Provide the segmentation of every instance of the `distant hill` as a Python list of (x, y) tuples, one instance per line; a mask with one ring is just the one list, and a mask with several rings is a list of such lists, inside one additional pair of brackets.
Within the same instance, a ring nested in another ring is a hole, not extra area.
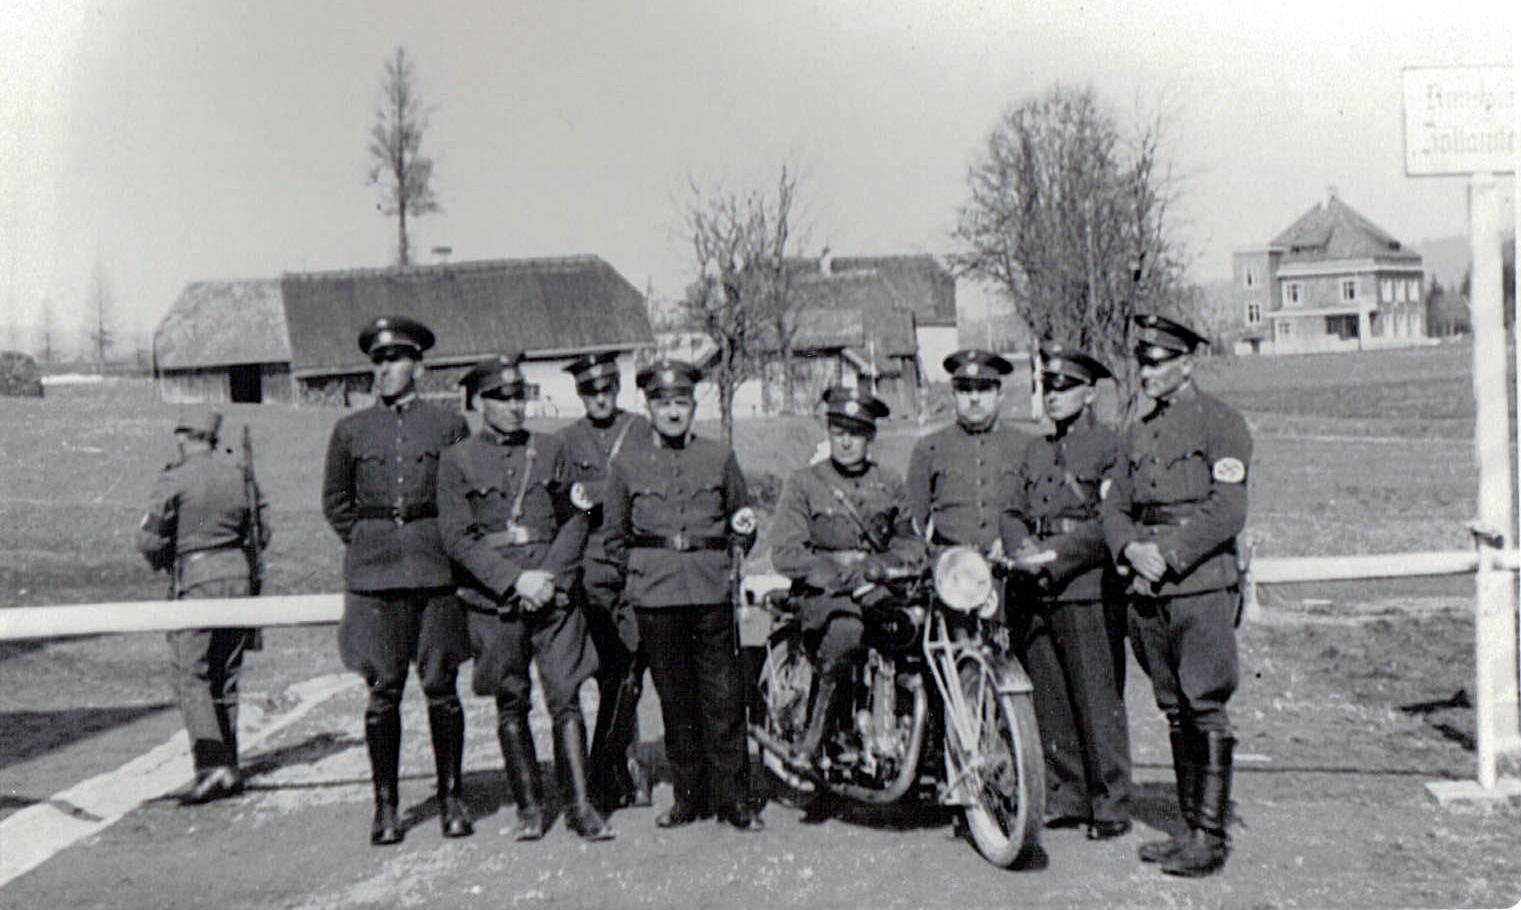
[[(1459, 286), (1469, 267), (1470, 250), (1468, 236), (1456, 236), (1416, 242), (1407, 245), (1422, 255), (1424, 266), (1429, 276), (1434, 278), (1445, 287), (1454, 288)], [(1514, 263), (1515, 236), (1513, 232), (1507, 237), (1505, 248), (1505, 262)]]

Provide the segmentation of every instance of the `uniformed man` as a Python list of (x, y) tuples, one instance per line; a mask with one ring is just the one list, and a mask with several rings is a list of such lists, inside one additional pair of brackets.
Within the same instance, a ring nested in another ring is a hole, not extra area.
[[(154, 569), (170, 572), (172, 599), (243, 597), (251, 595), (255, 567), (250, 555), (266, 547), (271, 533), (264, 514), (266, 504), (256, 488), (247, 489), (241, 466), (217, 450), (222, 414), (212, 411), (181, 419), (174, 430), (178, 457), (159, 476), (137, 534), (137, 546)], [(167, 636), (173, 659), (177, 698), (192, 747), (195, 779), (180, 802), (197, 804), (237, 794), (243, 786), (238, 767), (237, 726), (239, 680), (245, 651), (258, 649), (259, 631), (251, 628), (206, 628), (170, 631)]]
[(606, 532), (601, 505), (610, 461), (629, 445), (649, 444), (651, 429), (646, 418), (618, 408), (620, 382), (616, 352), (601, 352), (582, 356), (563, 368), (573, 375), (586, 415), (560, 432), (571, 478), (595, 504), (576, 599), (583, 609), (598, 658), (599, 705), (593, 732), (588, 774), (595, 804), (607, 812), (626, 806), (651, 806), (650, 777), (634, 751), (639, 738), (637, 711), (646, 665), (638, 646), (638, 632), (632, 609), (619, 603), (619, 579), (606, 554)]
[(437, 522), (436, 477), (440, 452), (469, 434), (459, 414), (420, 400), (416, 388), (423, 352), (434, 345), (434, 334), (419, 322), (400, 315), (376, 318), (359, 333), (358, 346), (373, 361), (375, 404), (337, 421), (327, 448), (322, 489), (323, 515), (346, 546), (344, 611), (339, 629), (339, 648), (346, 667), (363, 675), (370, 691), (364, 723), (377, 805), (370, 834), (372, 845), (398, 844), (404, 833), (397, 816), (401, 725), (400, 707), (410, 663), (415, 662), (428, 704), (442, 830), (446, 837), (465, 837), (474, 831), (463, 799), (462, 756), (465, 720), (457, 692), (457, 667), (471, 655), (463, 612), (456, 598), (451, 565), (443, 549)]
[[(830, 706), (849, 681), (851, 668), (860, 655), (863, 625), (861, 589), (888, 568), (922, 567), (927, 561), (927, 547), (907, 514), (900, 511), (905, 498), (903, 483), (895, 473), (871, 460), (869, 450), (876, 433), (876, 422), (890, 414), (886, 403), (856, 388), (834, 387), (824, 393), (829, 452), (828, 459), (795, 472), (783, 485), (769, 534), (773, 569), (793, 580), (792, 595), (799, 608), (802, 627), (813, 647), (816, 686), (810, 706), (809, 723), (798, 759), (812, 764), (819, 751)], [(814, 822), (822, 812), (815, 811), (805, 818)]]
[(754, 523), (746, 484), (732, 449), (690, 433), (695, 408), (694, 391), (701, 371), (687, 362), (664, 360), (641, 369), (637, 380), (647, 399), (654, 432), (646, 444), (627, 447), (613, 460), (604, 499), (607, 556), (624, 581), (623, 595), (635, 611), (640, 639), (661, 704), (667, 758), (672, 767), (675, 795), (672, 807), (656, 820), (663, 829), (685, 825), (714, 815), (745, 832), (765, 827), (750, 805), (744, 686), (740, 677), (732, 601), (737, 562), (753, 543)]
[(440, 459), (438, 485), (439, 522), (446, 552), (460, 570), (460, 598), (465, 604), (475, 662), (473, 686), (475, 693), (496, 698), (498, 738), (518, 813), (518, 840), (542, 838), (546, 823), (536, 752), (528, 720), (531, 703), (530, 663), (536, 662), (554, 733), (555, 762), (569, 828), (590, 841), (614, 836), (588, 798), (586, 769), (586, 733), (578, 696), (580, 685), (596, 671), (596, 659), (581, 610), (571, 601), (587, 536), (589, 501), (574, 495), (560, 438), (526, 430), (526, 387), (519, 365), (521, 355), (513, 352), (476, 366), (475, 398), (483, 414), (479, 432), (444, 451)]
[(1168, 719), (1180, 810), (1189, 830), (1170, 839), (1141, 846), (1141, 860), (1161, 863), (1165, 872), (1186, 876), (1209, 875), (1223, 866), (1229, 852), (1226, 834), (1234, 743), (1225, 704), (1237, 686), (1238, 670), (1235, 630), (1240, 604), (1235, 537), (1244, 528), (1247, 506), (1247, 480), (1252, 444), (1247, 424), (1236, 410), (1194, 387), (1194, 352), (1206, 340), (1184, 325), (1155, 315), (1136, 315), (1134, 321), (1141, 388), (1155, 407), (1127, 430), (1124, 453), (1102, 508), (1107, 543), (1119, 568), (1131, 580), (1130, 631), (1140, 662), (1151, 678), (1156, 700)]
[(1053, 426), (1049, 434), (1030, 443), (1020, 463), (1001, 527), (1003, 548), (1014, 578), (1007, 616), (1015, 652), (1031, 677), (1046, 766), (1046, 827), (1086, 827), (1087, 838), (1098, 840), (1121, 836), (1131, 829), (1128, 801), (1131, 786), (1128, 730), (1123, 695), (1125, 656), (1125, 602), (1116, 588), (1099, 509), (1101, 488), (1119, 457), (1121, 439), (1115, 431), (1095, 420), (1095, 383), (1112, 375), (1102, 363), (1080, 352), (1052, 344), (1041, 350), (1044, 411)]
[(920, 531), (927, 534), (932, 546), (968, 545), (986, 553), (993, 549), (999, 539), (1000, 514), (1020, 458), (1030, 438), (999, 423), (1003, 377), (1012, 371), (1012, 366), (1005, 358), (985, 350), (967, 349), (951, 354), (942, 364), (951, 377), (957, 423), (921, 438), (912, 451), (906, 479), (909, 512)]

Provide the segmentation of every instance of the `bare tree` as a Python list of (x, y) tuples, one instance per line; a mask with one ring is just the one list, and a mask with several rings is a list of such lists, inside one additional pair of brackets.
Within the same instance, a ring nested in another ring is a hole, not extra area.
[(108, 311), (111, 303), (111, 293), (108, 276), (103, 263), (97, 262), (91, 280), (91, 303), (93, 328), (86, 331), (95, 354), (97, 373), (103, 377), (106, 351), (113, 347), (116, 341), (115, 331), (109, 327)]
[(743, 380), (760, 374), (764, 359), (772, 353), (782, 357), (790, 401), (790, 356), (799, 318), (789, 293), (791, 277), (786, 258), (797, 248), (793, 222), (798, 193), (798, 170), (785, 162), (781, 167), (774, 195), (758, 187), (736, 192), (720, 186), (705, 187), (689, 177), (690, 196), (684, 209), (684, 225), (694, 253), (697, 277), (689, 286), (682, 307), (690, 323), (700, 327), (718, 348), (718, 362), (713, 378), (719, 394), (721, 424), (725, 442), (732, 444), (734, 394)]
[(1128, 137), (1102, 109), (1093, 91), (1057, 87), (1007, 113), (989, 138), (986, 157), (969, 170), (971, 201), (962, 208), (955, 236), (965, 247), (954, 259), (960, 272), (992, 282), (1008, 295), (1036, 341), (1058, 341), (1094, 353), (1115, 369), (1127, 398), (1136, 385), (1127, 353), (1130, 315), (1147, 310), (1176, 312), (1176, 292), (1183, 278), (1183, 247), (1169, 235), (1168, 209), (1176, 189), (1171, 169), (1160, 153), (1161, 117), (1143, 125)]
[(384, 216), (397, 218), (397, 266), (408, 266), (411, 260), (407, 218), (442, 211), (431, 187), (433, 160), (421, 154), (421, 146), (428, 123), (429, 110), (424, 106), (417, 88), (415, 72), (402, 47), (397, 47), (393, 58), (386, 62), (382, 83), (382, 99), (370, 135), (369, 154), (372, 161), (367, 182), (381, 191), (377, 208)]

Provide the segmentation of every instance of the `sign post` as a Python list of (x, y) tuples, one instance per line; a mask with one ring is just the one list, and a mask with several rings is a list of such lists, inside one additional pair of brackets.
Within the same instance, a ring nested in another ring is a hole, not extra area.
[(1517, 542), (1514, 494), (1521, 475), (1512, 467), (1502, 269), (1503, 192), (1498, 174), (1514, 173), (1518, 150), (1514, 76), (1509, 67), (1436, 67), (1403, 70), (1405, 159), (1407, 176), (1467, 175), (1472, 271), (1470, 285), (1477, 454), (1479, 471), (1478, 508), (1474, 530), (1478, 556), (1475, 615), (1477, 784), (1487, 792), (1497, 788), (1499, 755), (1521, 753), (1521, 715), (1518, 711), (1518, 663), (1517, 582), (1494, 567), (1496, 553)]

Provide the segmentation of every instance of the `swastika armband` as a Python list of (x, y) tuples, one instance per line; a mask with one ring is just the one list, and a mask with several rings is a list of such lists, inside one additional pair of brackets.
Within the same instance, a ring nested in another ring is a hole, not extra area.
[(1238, 484), (1244, 482), (1246, 477), (1246, 465), (1240, 460), (1233, 457), (1226, 457), (1215, 461), (1212, 468), (1212, 477), (1216, 482)]

